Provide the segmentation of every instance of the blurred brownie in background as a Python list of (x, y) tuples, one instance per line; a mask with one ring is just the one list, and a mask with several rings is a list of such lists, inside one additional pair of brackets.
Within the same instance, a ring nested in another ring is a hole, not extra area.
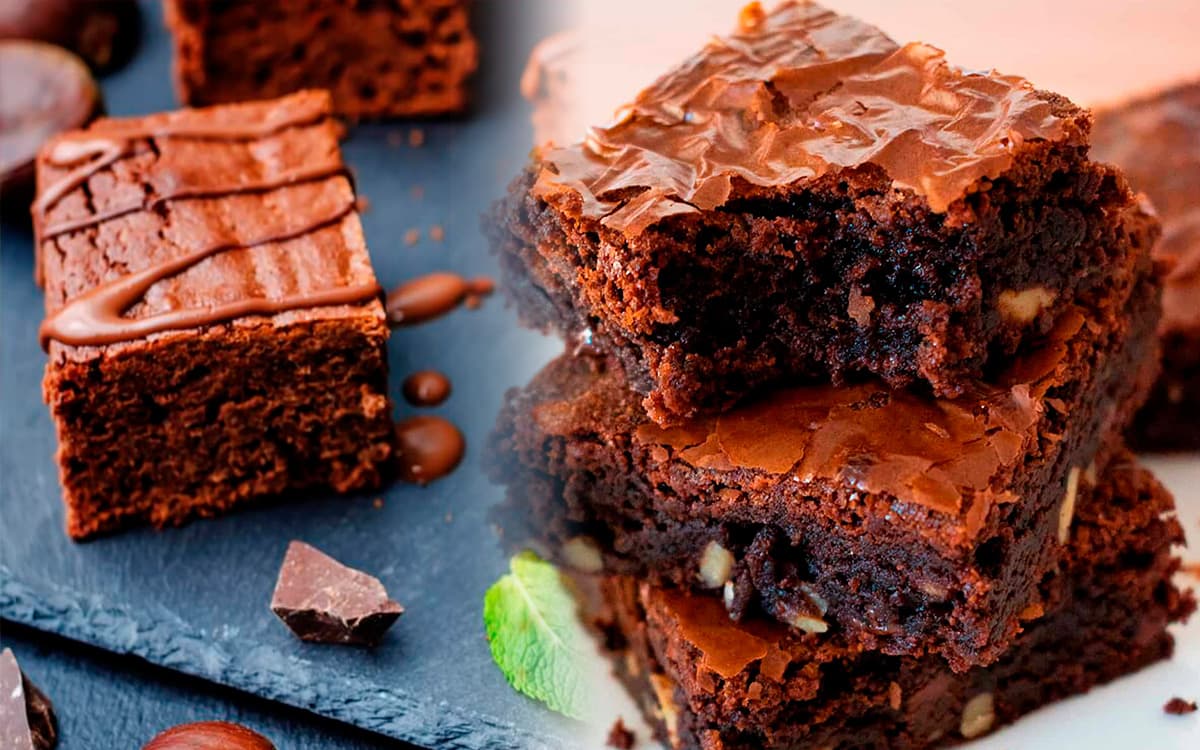
[(196, 106), (278, 96), (306, 88), (329, 88), (337, 114), (355, 119), (432, 115), (461, 112), (468, 106), (468, 83), (477, 66), (477, 45), (470, 29), (467, 0), (399, 0), (392, 2), (333, 0), (240, 2), (227, 0), (166, 0), (168, 25), (175, 39), (175, 76), (180, 97), (185, 104)]
[(1156, 390), (1135, 424), (1130, 440), (1138, 449), (1163, 451), (1200, 449), (1200, 79), (1098, 113), (1094, 135), (1094, 150), (1097, 158), (1112, 161), (1123, 167), (1133, 187), (1148, 195), (1162, 219), (1165, 234), (1155, 251), (1169, 268), (1164, 291), (1164, 316), (1161, 329), (1164, 347), (1164, 372)]

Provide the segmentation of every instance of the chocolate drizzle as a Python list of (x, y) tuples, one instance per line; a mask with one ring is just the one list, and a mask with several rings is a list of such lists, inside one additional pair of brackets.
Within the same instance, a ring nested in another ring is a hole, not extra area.
[[(167, 138), (227, 141), (254, 141), (291, 128), (322, 123), (329, 115), (327, 97), (291, 97), (296, 106), (271, 109), (261, 120), (242, 123), (210, 122), (187, 119), (189, 112), (147, 118), (135, 126), (121, 121), (102, 121), (90, 129), (61, 136), (48, 147), (42, 158), (45, 164), (70, 169), (43, 189), (32, 207), (40, 243), (136, 212), (153, 210), (175, 200), (224, 197), (237, 194), (267, 192), (303, 183), (349, 177), (341, 162), (302, 167), (269, 178), (214, 186), (180, 185), (137, 203), (123, 204), (79, 219), (48, 222), (47, 215), (64, 198), (95, 175), (137, 151), (139, 142)], [(212, 325), (250, 315), (271, 315), (295, 309), (364, 303), (379, 296), (382, 289), (374, 282), (349, 285), (315, 292), (293, 294), (277, 298), (250, 297), (208, 307), (174, 310), (140, 318), (123, 317), (155, 284), (183, 272), (213, 256), (230, 251), (289, 241), (338, 223), (355, 213), (354, 201), (298, 227), (246, 240), (223, 240), (101, 284), (73, 298), (43, 321), (39, 334), (44, 349), (53, 341), (74, 346), (100, 346), (134, 340), (160, 332)]]

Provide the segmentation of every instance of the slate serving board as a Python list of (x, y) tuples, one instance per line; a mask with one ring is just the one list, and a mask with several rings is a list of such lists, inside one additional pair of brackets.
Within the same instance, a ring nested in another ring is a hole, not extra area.
[[(417, 369), (436, 368), (452, 377), (455, 392), (439, 411), (462, 427), (470, 448), (459, 471), (427, 488), (397, 485), (379, 493), (347, 498), (321, 497), (261, 508), (167, 532), (139, 530), (81, 545), (65, 538), (54, 455), (55, 438), (39, 387), (45, 359), (35, 338), (43, 303), (32, 278), (32, 240), (28, 230), (9, 223), (0, 233), (0, 618), (230, 686), (416, 744), (436, 748), (559, 748), (574, 731), (510, 689), (490, 659), (481, 621), (482, 594), (508, 564), (488, 523), (488, 508), (500, 497), (481, 472), (481, 449), (507, 388), (525, 382), (557, 346), (521, 329), (498, 298), (426, 325), (396, 331), (391, 342), (392, 391), (401, 413), (410, 411), (398, 394), (403, 376)], [(462, 120), (370, 125), (352, 129), (343, 151), (370, 206), (363, 220), (377, 275), (385, 287), (432, 270), (453, 270), (469, 276), (495, 271), (479, 228), (481, 215), (522, 165), (531, 143), (527, 111), (516, 86), (529, 49), (554, 23), (554, 2), (479, 1), (475, 13), (484, 57), (476, 112)], [(266, 609), (278, 567), (290, 539), (304, 539), (352, 566), (374, 572), (408, 610), (381, 647), (372, 651), (301, 644)], [(157, 2), (147, 4), (143, 46), (127, 69), (101, 80), (109, 114), (137, 114), (177, 107), (170, 83), (170, 47)], [(424, 145), (412, 148), (406, 141), (412, 126), (424, 131)], [(403, 241), (408, 229), (421, 229), (423, 239), (413, 247)], [(433, 225), (445, 227), (444, 242), (429, 239)]]

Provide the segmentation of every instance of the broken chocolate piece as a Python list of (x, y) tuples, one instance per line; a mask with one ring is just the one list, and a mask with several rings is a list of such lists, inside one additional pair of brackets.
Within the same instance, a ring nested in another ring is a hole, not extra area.
[(1164, 712), (1170, 715), (1184, 715), (1193, 713), (1197, 711), (1198, 707), (1196, 702), (1187, 700), (1177, 696), (1171, 698), (1163, 707)]
[(383, 585), (377, 578), (346, 566), (311, 546), (295, 540), (288, 547), (270, 607), (291, 631), (304, 641), (374, 646), (404, 610), (402, 606), (389, 598)]
[(626, 727), (622, 718), (618, 717), (610, 729), (606, 742), (607, 746), (619, 750), (631, 750), (634, 746), (636, 742), (636, 737), (634, 733)]
[(56, 723), (50, 701), (22, 672), (12, 651), (6, 648), (0, 655), (0, 747), (4, 750), (50, 750), (56, 745), (57, 737)]

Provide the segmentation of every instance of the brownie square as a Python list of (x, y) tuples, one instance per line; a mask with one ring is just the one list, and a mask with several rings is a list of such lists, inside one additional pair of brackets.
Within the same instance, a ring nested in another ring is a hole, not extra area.
[(80, 539), (135, 523), (174, 524), (287, 492), (318, 488), (347, 491), (379, 484), (393, 452), (385, 346), (389, 331), (337, 140), (327, 92), (302, 92), (279, 100), (108, 120), (53, 138), (39, 154), (35, 228), (47, 317), (41, 333), (49, 355), (43, 390), (55, 423), (68, 534)]
[(332, 94), (336, 113), (352, 118), (375, 118), (432, 115), (462, 112), (469, 102), (468, 83), (478, 64), (478, 49), (469, 25), (469, 0), (330, 0), (242, 2), (238, 0), (167, 0), (167, 20), (175, 41), (175, 79), (181, 100), (188, 105), (205, 105), (274, 97), (308, 88), (327, 88)]
[(1083, 692), (1171, 655), (1173, 642), (1166, 625), (1186, 617), (1195, 607), (1190, 594), (1181, 594), (1170, 582), (1179, 562), (1171, 558), (1171, 545), (1183, 542), (1169, 493), (1146, 472), (1123, 459), (1100, 481), (1093, 498), (1081, 497), (1062, 567), (1040, 584), (1040, 600), (1025, 613), (1024, 631), (996, 664), (954, 674), (940, 659), (886, 656), (859, 650), (836, 635), (800, 635), (765, 620), (732, 623), (717, 600), (615, 578), (602, 583), (605, 607), (591, 613), (606, 630), (606, 642), (626, 645), (615, 664), (665, 741), (678, 750), (772, 750), (778, 748), (854, 748), (862, 750), (913, 750), (955, 744), (983, 735), (1047, 703)]
[(1165, 234), (1154, 252), (1170, 269), (1165, 281), (1163, 319), (1160, 331), (1164, 355), (1163, 375), (1144, 409), (1139, 415), (1130, 436), (1135, 448), (1164, 451), (1200, 449), (1200, 332), (1200, 79), (1097, 113), (1094, 142), (1096, 156), (1124, 167), (1134, 189), (1146, 192), (1161, 217)]
[(1120, 173), (1087, 157), (1091, 115), (1060, 96), (1037, 90), (1018, 76), (963, 71), (946, 63), (940, 51), (923, 44), (898, 45), (876, 28), (808, 3), (785, 2), (769, 15), (749, 9), (736, 32), (713, 42), (641, 93), (606, 127), (594, 128), (581, 144), (539, 150), (496, 214), (494, 243), (526, 322), (590, 341), (617, 356), (656, 422), (718, 411), (769, 385), (809, 379), (838, 384), (870, 372), (897, 388), (923, 381), (938, 395), (954, 396), (1030, 338), (1042, 334), (1079, 298), (1108, 283), (1109, 268), (1123, 266), (1120, 216), (1134, 199)]
[(897, 654), (942, 653), (958, 671), (997, 659), (1020, 628), (1020, 613), (1032, 602), (1039, 579), (1057, 562), (1076, 490), (1102, 471), (1157, 374), (1159, 288), (1148, 258), (1154, 223), (1148, 222), (1148, 235), (1129, 243), (1141, 259), (1134, 286), (1116, 285), (1087, 307), (1073, 308), (993, 382), (977, 382), (956, 399), (941, 399), (871, 381), (842, 387), (798, 386), (779, 390), (717, 417), (698, 417), (665, 429), (652, 421), (618, 365), (580, 356), (554, 360), (524, 389), (510, 393), (493, 441), (493, 476), (509, 487), (501, 524), (515, 547), (532, 541), (542, 554), (576, 569), (631, 575), (681, 587), (721, 589), (736, 619), (759, 609), (800, 629), (841, 631), (862, 647)]

